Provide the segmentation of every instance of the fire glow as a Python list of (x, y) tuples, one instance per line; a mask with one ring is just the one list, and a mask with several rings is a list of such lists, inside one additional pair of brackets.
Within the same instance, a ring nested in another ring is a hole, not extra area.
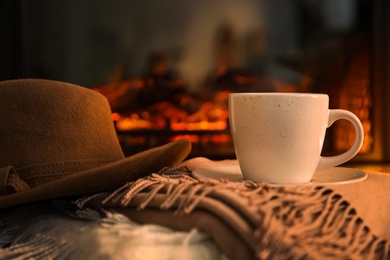
[(227, 109), (211, 102), (205, 102), (196, 113), (190, 114), (184, 110), (177, 111), (179, 108), (173, 108), (165, 103), (164, 113), (159, 113), (156, 115), (151, 115), (148, 111), (144, 111), (127, 115), (122, 115), (114, 112), (112, 116), (116, 124), (117, 130), (122, 131), (151, 130), (187, 131), (201, 131), (206, 130), (210, 131), (221, 130), (228, 130), (228, 113)]
[[(183, 95), (178, 103), (163, 101), (144, 108), (140, 108), (127, 112), (116, 112), (111, 115), (119, 135), (121, 143), (125, 146), (132, 147), (150, 147), (162, 144), (166, 142), (186, 138), (190, 140), (193, 145), (193, 148), (197, 147), (201, 152), (207, 151), (218, 152), (222, 150), (223, 152), (227, 151), (234, 155), (233, 144), (229, 126), (229, 115), (227, 101), (229, 92), (221, 91), (215, 94), (213, 99), (205, 101), (193, 98), (187, 95)], [(353, 111), (361, 120), (364, 127), (365, 135), (365, 141), (359, 154), (370, 152), (372, 144), (372, 134), (370, 117), (369, 113), (371, 105), (371, 100), (366, 90), (358, 97), (355, 90), (355, 96), (339, 94), (338, 107)], [(340, 122), (332, 127), (333, 135), (338, 137), (331, 144), (336, 154), (349, 149), (352, 145), (354, 138), (354, 130), (352, 126), (345, 122)]]

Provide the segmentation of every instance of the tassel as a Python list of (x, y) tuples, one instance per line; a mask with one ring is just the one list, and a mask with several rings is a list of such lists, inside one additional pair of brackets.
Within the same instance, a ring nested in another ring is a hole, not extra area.
[[(314, 185), (273, 187), (268, 184), (247, 181), (239, 182), (231, 182), (224, 180), (198, 180), (191, 177), (187, 168), (165, 168), (159, 172), (125, 185), (110, 194), (101, 194), (96, 197), (88, 197), (82, 199), (76, 204), (80, 206), (98, 198), (103, 204), (110, 203), (120, 206), (128, 206), (133, 197), (141, 192), (149, 194), (138, 205), (139, 210), (145, 209), (157, 194), (165, 196), (164, 201), (159, 205), (162, 210), (175, 209), (176, 214), (190, 214), (205, 197), (221, 201), (240, 213), (240, 207), (250, 207), (255, 209), (257, 217), (249, 219), (258, 219), (257, 223), (249, 223), (257, 227), (252, 231), (258, 242), (255, 252), (260, 259), (270, 258), (289, 259), (311, 258), (315, 259), (324, 258), (383, 259), (390, 258), (390, 242), (374, 236), (350, 204), (332, 190), (328, 188)], [(232, 204), (227, 200), (222, 191), (234, 194), (244, 201), (240, 206)]]

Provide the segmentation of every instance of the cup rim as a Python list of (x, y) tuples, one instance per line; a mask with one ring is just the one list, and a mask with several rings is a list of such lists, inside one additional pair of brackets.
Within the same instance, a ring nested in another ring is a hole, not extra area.
[(328, 95), (324, 93), (317, 93), (301, 92), (303, 93), (295, 92), (244, 92), (238, 93), (230, 93), (229, 96), (293, 96), (300, 97), (298, 96), (305, 97), (328, 97)]

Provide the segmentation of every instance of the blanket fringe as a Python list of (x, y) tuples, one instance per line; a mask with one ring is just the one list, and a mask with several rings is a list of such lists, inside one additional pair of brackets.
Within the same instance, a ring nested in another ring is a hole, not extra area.
[(314, 185), (296, 186), (272, 187), (264, 183), (256, 183), (248, 181), (240, 182), (229, 182), (225, 180), (198, 180), (191, 177), (189, 169), (177, 168), (175, 169), (166, 169), (125, 185), (110, 194), (106, 193), (80, 199), (75, 203), (80, 207), (84, 207), (90, 201), (98, 198), (104, 204), (110, 202), (120, 206), (126, 207), (135, 195), (141, 192), (148, 192), (149, 194), (138, 206), (139, 210), (145, 209), (156, 194), (165, 194), (165, 200), (160, 204), (160, 209), (172, 209), (180, 197), (185, 197), (175, 209), (177, 214), (190, 214), (205, 197), (213, 197), (218, 190), (229, 190), (247, 201), (248, 206), (255, 207), (262, 220), (258, 223), (254, 233), (258, 240), (257, 253), (258, 259), (272, 259), (277, 258), (302, 259), (390, 259), (390, 242), (373, 235), (369, 229), (348, 202), (329, 188)]

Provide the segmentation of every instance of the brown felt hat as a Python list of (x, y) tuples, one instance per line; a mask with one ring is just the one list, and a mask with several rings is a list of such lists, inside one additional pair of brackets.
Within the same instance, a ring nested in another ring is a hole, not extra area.
[(108, 102), (104, 96), (92, 90), (67, 83), (49, 80), (29, 79), (0, 81), (0, 208), (12, 206), (35, 201), (75, 195), (81, 195), (112, 190), (128, 182), (145, 176), (166, 166), (172, 166), (184, 160), (189, 153), (192, 145), (188, 140), (184, 139), (142, 152), (129, 157), (124, 156), (115, 131)]

